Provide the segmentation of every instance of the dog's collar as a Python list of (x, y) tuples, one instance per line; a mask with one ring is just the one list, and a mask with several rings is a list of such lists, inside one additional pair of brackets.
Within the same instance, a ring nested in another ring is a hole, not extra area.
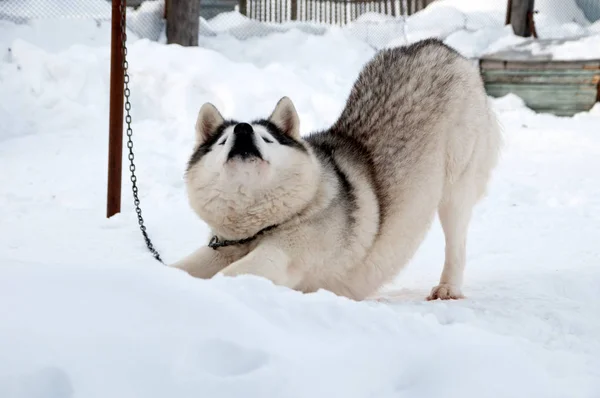
[(213, 236), (208, 244), (209, 247), (215, 250), (221, 247), (237, 245), (241, 245), (250, 242), (254, 240), (261, 235), (277, 227), (279, 225), (275, 224), (262, 229), (253, 236), (237, 240), (219, 240), (218, 236), (216, 235)]

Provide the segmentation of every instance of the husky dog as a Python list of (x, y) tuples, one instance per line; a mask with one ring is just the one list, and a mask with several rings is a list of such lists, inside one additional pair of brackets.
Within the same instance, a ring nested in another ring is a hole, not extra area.
[(206, 103), (200, 108), (196, 124), (196, 143), (185, 174), (189, 203), (197, 215), (211, 227), (212, 238), (208, 244), (172, 265), (200, 278), (210, 278), (218, 274), (229, 276), (251, 274), (269, 279), (275, 284), (306, 292), (322, 289), (356, 300), (367, 298), (393, 279), (410, 260), (423, 240), (437, 212), (445, 235), (445, 261), (439, 284), (431, 290), (428, 299), (461, 299), (468, 227), (474, 206), (485, 193), (491, 173), (497, 162), (501, 145), (500, 128), (488, 101), (477, 66), (438, 40), (428, 39), (409, 46), (383, 50), (364, 66), (337, 121), (327, 130), (301, 137), (298, 113), (289, 97), (281, 98), (268, 118), (245, 122), (226, 120), (212, 104)]

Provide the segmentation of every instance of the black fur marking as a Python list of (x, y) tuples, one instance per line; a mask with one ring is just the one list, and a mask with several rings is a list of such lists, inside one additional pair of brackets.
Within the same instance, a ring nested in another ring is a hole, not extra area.
[(350, 224), (355, 223), (354, 214), (358, 207), (356, 200), (356, 196), (355, 189), (340, 168), (336, 160), (336, 153), (342, 157), (357, 162), (356, 167), (361, 168), (369, 175), (370, 187), (374, 192), (378, 202), (379, 226), (383, 222), (387, 205), (387, 200), (384, 192), (377, 178), (376, 169), (372, 159), (372, 155), (366, 147), (354, 139), (333, 129), (325, 131), (312, 133), (306, 137), (306, 140), (323, 163), (332, 165), (342, 185), (343, 193), (340, 198), (346, 207), (346, 213), (351, 215), (349, 219)]
[(351, 152), (354, 156), (361, 151), (353, 144), (349, 140), (333, 136), (328, 132), (312, 133), (306, 139), (313, 149), (316, 155), (326, 167), (331, 167), (335, 174), (340, 184), (340, 188), (338, 198), (333, 204), (343, 206), (348, 217), (347, 222), (348, 233), (352, 235), (352, 228), (356, 225), (357, 221), (355, 215), (358, 208), (355, 188), (339, 165), (337, 161), (335, 152), (345, 152), (345, 155), (340, 153), (341, 156), (347, 157)]
[(355, 212), (359, 209), (356, 201), (356, 195), (354, 187), (350, 182), (346, 174), (341, 170), (334, 157), (330, 154), (328, 155), (331, 156), (333, 166), (337, 176), (341, 184), (340, 200), (347, 206), (348, 216), (348, 223), (350, 228), (356, 225), (356, 221)]
[(210, 152), (212, 147), (218, 140), (223, 134), (226, 129), (231, 126), (238, 124), (238, 122), (233, 120), (227, 120), (220, 125), (219, 125), (215, 131), (209, 135), (209, 138), (204, 141), (195, 151), (190, 158), (187, 168), (188, 170), (194, 165), (201, 160), (203, 156)]
[(301, 151), (307, 152), (307, 150), (303, 144), (286, 134), (273, 123), (266, 119), (262, 119), (251, 122), (253, 124), (260, 125), (266, 128), (269, 133), (276, 139), (279, 144), (286, 146), (292, 147)]

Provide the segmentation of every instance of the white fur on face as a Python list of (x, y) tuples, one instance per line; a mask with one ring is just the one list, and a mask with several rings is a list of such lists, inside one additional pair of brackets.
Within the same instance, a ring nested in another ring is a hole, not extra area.
[(249, 158), (245, 159), (235, 158), (228, 160), (228, 155), (232, 148), (234, 140), (234, 132), (235, 125), (226, 128), (222, 136), (212, 145), (210, 150), (192, 169), (197, 178), (209, 180), (223, 191), (237, 191), (244, 186), (250, 186), (258, 190), (265, 188), (272, 184), (278, 184), (288, 176), (297, 174), (295, 169), (307, 161), (307, 155), (296, 148), (280, 144), (276, 138), (263, 126), (254, 124), (253, 129), (254, 141), (261, 154), (262, 158)]
[(198, 215), (214, 229), (231, 238), (238, 236), (245, 237), (256, 232), (266, 226), (282, 222), (301, 210), (312, 198), (317, 187), (318, 171), (318, 163), (310, 152), (306, 152), (292, 146), (282, 145), (262, 124), (252, 124), (254, 142), (260, 153), (262, 158), (253, 157), (244, 159), (237, 157), (227, 160), (234, 142), (234, 125), (227, 127), (202, 158), (190, 167), (187, 174), (188, 197), (191, 205)]

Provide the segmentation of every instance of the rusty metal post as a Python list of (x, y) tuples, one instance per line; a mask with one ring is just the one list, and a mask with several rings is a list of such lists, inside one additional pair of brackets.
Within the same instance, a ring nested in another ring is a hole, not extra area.
[(533, 11), (528, 11), (528, 15), (527, 15), (529, 26), (531, 31), (531, 35), (535, 38), (538, 38), (537, 31), (535, 25), (534, 16), (533, 18), (534, 11), (532, 10)]
[[(106, 215), (108, 219), (121, 211), (122, 161), (123, 133), (124, 76), (123, 63), (124, 58), (122, 29), (125, 29), (125, 16), (120, 13), (126, 13), (126, 0), (117, 0), (112, 0), (111, 31), (111, 52), (110, 85), (109, 126), (108, 176), (107, 195), (107, 211)], [(121, 1), (124, 6), (122, 12), (120, 6)]]

